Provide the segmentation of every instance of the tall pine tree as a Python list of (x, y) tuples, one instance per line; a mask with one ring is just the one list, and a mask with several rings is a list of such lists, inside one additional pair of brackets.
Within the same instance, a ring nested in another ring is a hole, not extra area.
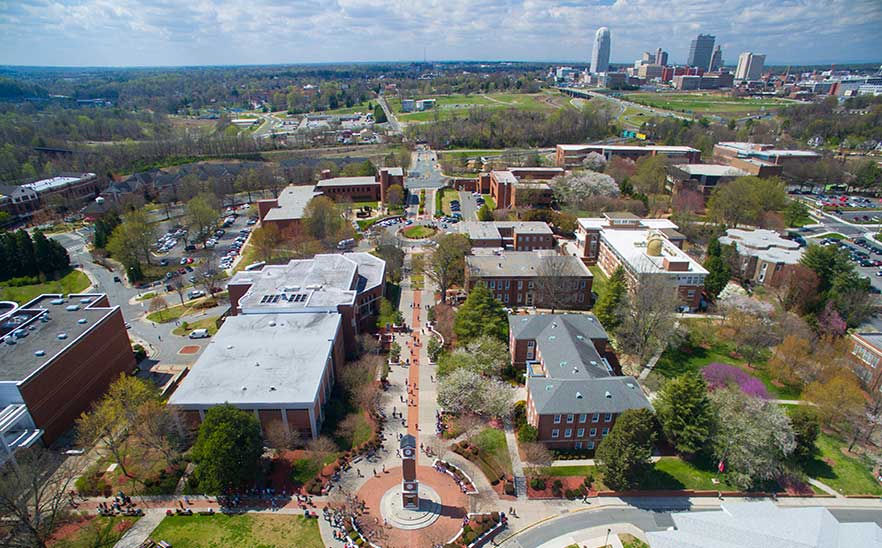
[(621, 323), (620, 309), (622, 305), (627, 297), (627, 285), (623, 268), (619, 265), (610, 277), (603, 292), (599, 297), (594, 307), (594, 313), (605, 329), (613, 333)]

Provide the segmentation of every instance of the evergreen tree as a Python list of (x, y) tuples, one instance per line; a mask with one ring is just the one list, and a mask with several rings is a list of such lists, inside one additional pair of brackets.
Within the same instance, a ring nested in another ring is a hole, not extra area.
[(241, 484), (255, 478), (263, 448), (260, 426), (253, 413), (240, 410), (230, 405), (226, 404), (210, 408), (205, 414), (204, 420), (200, 426), (197, 438), (192, 451), (193, 456), (197, 463), (196, 473), (201, 491), (217, 494), (228, 488), (238, 489)]
[(794, 407), (787, 412), (793, 429), (796, 446), (791, 456), (797, 463), (805, 463), (811, 460), (818, 451), (816, 445), (816, 441), (820, 433), (820, 422), (818, 414), (816, 410), (804, 405)]
[(473, 287), (464, 303), (456, 314), (454, 322), (454, 331), (457, 336), (460, 345), (485, 335), (504, 341), (508, 341), (508, 317), (500, 301), (495, 298), (488, 288), (483, 285), (479, 284)]
[(714, 420), (714, 413), (707, 395), (707, 387), (703, 378), (697, 374), (684, 374), (668, 381), (660, 391), (655, 403), (656, 412), (663, 431), (669, 442), (680, 452), (692, 454), (701, 450), (710, 437)]
[(387, 118), (385, 112), (381, 106), (377, 105), (373, 110), (375, 123), (383, 123), (387, 122)]
[(598, 299), (594, 307), (594, 312), (601, 324), (610, 332), (614, 332), (621, 323), (621, 318), (619, 312), (621, 306), (627, 296), (627, 285), (623, 268), (619, 265), (610, 277), (608, 281), (605, 289)]
[(646, 409), (629, 409), (622, 413), (617, 419), (612, 430), (601, 442), (596, 452), (595, 457), (603, 474), (603, 481), (609, 487), (616, 490), (628, 489), (638, 486), (652, 465), (650, 459), (655, 438), (654, 419), (652, 412)]
[(722, 247), (718, 239), (714, 238), (708, 245), (708, 256), (703, 265), (709, 272), (705, 279), (705, 288), (707, 292), (712, 298), (716, 298), (728, 283), (731, 277), (731, 269), (728, 262), (724, 259)]

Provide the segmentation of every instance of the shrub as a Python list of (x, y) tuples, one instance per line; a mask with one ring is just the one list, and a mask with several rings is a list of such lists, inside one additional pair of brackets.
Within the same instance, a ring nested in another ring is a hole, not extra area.
[(513, 423), (518, 430), (520, 436), (520, 431), (523, 426), (526, 425), (526, 401), (520, 400), (514, 404), (512, 417)]
[(136, 362), (139, 363), (147, 357), (147, 352), (143, 346), (139, 344), (136, 344), (132, 347)]
[(715, 362), (710, 364), (702, 369), (702, 374), (710, 390), (733, 385), (737, 385), (742, 392), (749, 395), (765, 399), (769, 399), (768, 391), (760, 380), (752, 376), (743, 370), (735, 366), (722, 363)]
[(512, 495), (512, 496), (516, 494), (515, 489), (515, 487), (513, 483), (509, 481), (506, 481), (504, 487), (504, 491), (506, 495)]
[(182, 329), (186, 331), (189, 330), (189, 322), (185, 321), (183, 321), (181, 325)]
[(530, 485), (532, 489), (539, 491), (546, 489), (546, 483), (544, 479), (536, 477), (531, 479)]
[(531, 425), (527, 424), (522, 424), (518, 429), (518, 438), (519, 442), (524, 443), (531, 443), (535, 442), (538, 438), (538, 430)]

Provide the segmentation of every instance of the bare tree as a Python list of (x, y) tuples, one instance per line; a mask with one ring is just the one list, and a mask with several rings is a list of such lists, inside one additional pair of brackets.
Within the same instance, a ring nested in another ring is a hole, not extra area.
[(162, 315), (161, 311), (167, 307), (167, 303), (163, 297), (157, 295), (150, 300), (148, 311), (151, 313), (159, 313), (160, 322), (162, 319)]
[(181, 305), (185, 304), (184, 303), (184, 294), (185, 288), (183, 280), (179, 277), (176, 277), (170, 284), (173, 290), (178, 294), (180, 301)]
[(265, 429), (265, 438), (268, 444), (278, 452), (295, 449), (301, 445), (301, 435), (298, 429), (292, 429), (279, 422), (274, 422)]
[(675, 321), (674, 313), (679, 302), (676, 286), (669, 280), (661, 276), (642, 275), (622, 304), (622, 322), (616, 332), (617, 345), (623, 351), (633, 356), (643, 363), (657, 351), (665, 348), (674, 331)]
[(7, 534), (2, 540), (2, 545), (11, 548), (45, 548), (52, 534), (65, 518), (76, 471), (69, 461), (65, 461), (61, 455), (40, 446), (18, 451), (0, 470), (0, 516), (4, 521), (4, 529)]
[(553, 314), (557, 308), (568, 308), (576, 302), (580, 281), (576, 274), (578, 274), (570, 257), (556, 254), (542, 256), (536, 275), (537, 303), (546, 308), (550, 308)]

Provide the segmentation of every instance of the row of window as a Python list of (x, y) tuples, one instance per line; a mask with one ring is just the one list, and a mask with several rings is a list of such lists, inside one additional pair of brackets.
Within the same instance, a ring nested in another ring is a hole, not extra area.
[[(564, 430), (564, 438), (573, 438), (573, 429), (568, 428)], [(552, 429), (551, 436), (554, 440), (560, 438), (560, 429)], [(576, 437), (581, 438), (585, 437), (585, 428), (579, 428), (576, 432)], [(591, 428), (589, 431), (589, 437), (593, 438), (597, 436), (597, 428)], [(601, 432), (602, 438), (609, 434), (609, 427), (603, 427)]]
[(879, 356), (873, 352), (860, 345), (855, 344), (854, 348), (852, 352), (857, 357), (863, 362), (873, 368), (877, 366), (879, 362)]
[[(573, 424), (575, 421), (575, 414), (566, 414), (566, 424)], [(562, 419), (562, 414), (553, 415), (553, 424), (560, 424)], [(597, 423), (600, 419), (600, 413), (592, 413), (591, 423)], [(604, 416), (604, 422), (611, 422), (613, 417), (613, 413), (606, 413)], [(583, 423), (587, 422), (587, 414), (579, 414), (579, 423)]]

